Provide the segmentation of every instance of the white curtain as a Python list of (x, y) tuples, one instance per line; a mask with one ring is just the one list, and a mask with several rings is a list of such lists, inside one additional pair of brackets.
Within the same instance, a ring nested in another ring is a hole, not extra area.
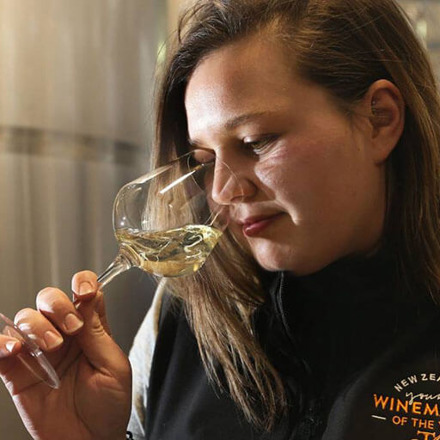
[[(70, 280), (72, 273), (87, 268), (100, 272), (108, 265), (117, 251), (113, 235), (111, 214), (113, 199), (119, 187), (147, 170), (152, 128), (152, 90), (155, 74), (157, 53), (164, 43), (167, 32), (166, 1), (156, 0), (0, 0), (0, 311), (11, 317), (21, 308), (34, 305), (36, 293), (45, 286), (56, 285), (70, 293)], [(134, 270), (107, 287), (107, 307), (114, 335), (124, 349), (128, 351), (132, 336), (151, 299), (152, 284), (144, 273)], [(29, 439), (5, 390), (0, 387), (0, 438)]]

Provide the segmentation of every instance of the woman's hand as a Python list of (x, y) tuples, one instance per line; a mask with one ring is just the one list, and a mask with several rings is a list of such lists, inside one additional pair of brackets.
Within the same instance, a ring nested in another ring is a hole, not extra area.
[(6, 336), (0, 336), (0, 375), (10, 393), (27, 429), (35, 439), (48, 440), (60, 439), (67, 440), (125, 439), (125, 431), (129, 417), (131, 402), (131, 372), (128, 359), (111, 337), (106, 319), (103, 297), (99, 291), (96, 274), (88, 271), (76, 273), (72, 280), (75, 303), (71, 302), (67, 295), (55, 288), (45, 288), (37, 296), (37, 310), (23, 309), (15, 316), (15, 323), (33, 338), (44, 352), (58, 373), (61, 382), (60, 389), (52, 389), (32, 375), (17, 356), (22, 350), (21, 343)]

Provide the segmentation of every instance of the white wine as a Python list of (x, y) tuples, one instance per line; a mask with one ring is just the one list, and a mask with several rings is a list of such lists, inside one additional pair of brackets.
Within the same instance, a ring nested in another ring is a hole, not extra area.
[(195, 272), (202, 266), (223, 233), (212, 226), (198, 225), (189, 225), (181, 228), (152, 232), (140, 231), (136, 229), (122, 228), (115, 231), (116, 238), (120, 244), (120, 253), (127, 257), (133, 265), (153, 274), (168, 277), (187, 275)]

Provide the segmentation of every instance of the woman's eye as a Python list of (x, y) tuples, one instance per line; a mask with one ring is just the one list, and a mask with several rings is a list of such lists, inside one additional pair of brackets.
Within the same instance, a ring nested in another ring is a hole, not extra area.
[(193, 150), (192, 151), (192, 157), (196, 163), (202, 164), (207, 163), (211, 163), (215, 162), (215, 154), (207, 150), (197, 149)]
[(245, 138), (243, 141), (243, 145), (253, 153), (257, 155), (260, 155), (266, 152), (276, 139), (278, 137), (274, 135), (269, 135), (271, 136), (265, 136), (261, 138), (253, 140), (254, 139), (249, 139), (249, 140)]

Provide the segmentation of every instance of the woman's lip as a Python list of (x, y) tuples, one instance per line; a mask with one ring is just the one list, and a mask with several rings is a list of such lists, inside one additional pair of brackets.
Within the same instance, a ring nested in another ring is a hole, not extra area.
[(274, 220), (282, 214), (279, 213), (268, 217), (252, 218), (246, 219), (243, 223), (242, 228), (244, 235), (248, 236), (248, 237), (257, 235), (261, 232)]

